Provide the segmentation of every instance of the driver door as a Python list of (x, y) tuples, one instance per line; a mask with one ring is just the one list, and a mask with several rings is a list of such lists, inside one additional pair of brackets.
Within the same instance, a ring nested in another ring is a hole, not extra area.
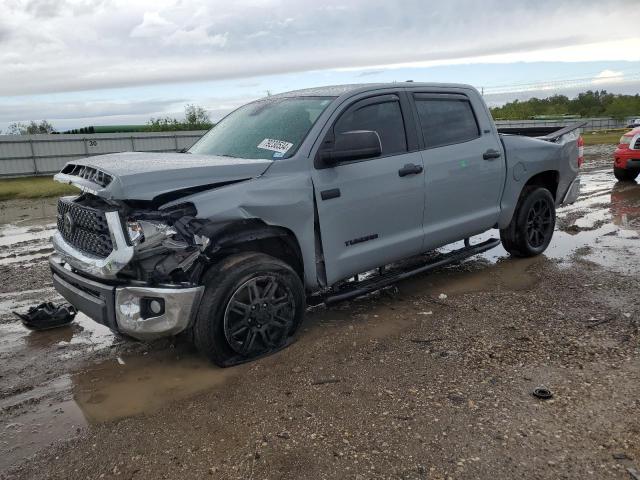
[(328, 284), (421, 252), (423, 243), (423, 218), (425, 199), (423, 159), (419, 151), (410, 151), (406, 128), (409, 111), (396, 94), (386, 94), (360, 100), (346, 108), (335, 121), (326, 137), (352, 131), (368, 130), (377, 132), (381, 142), (381, 155), (373, 158), (341, 162), (331, 166), (317, 163), (312, 173)]

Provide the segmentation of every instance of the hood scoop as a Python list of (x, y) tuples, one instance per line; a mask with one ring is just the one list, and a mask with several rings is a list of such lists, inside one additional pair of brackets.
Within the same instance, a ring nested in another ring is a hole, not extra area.
[(103, 171), (93, 167), (85, 165), (80, 165), (72, 163), (67, 163), (60, 173), (71, 176), (79, 177), (81, 179), (86, 180), (104, 188), (112, 182), (113, 178), (112, 176)]

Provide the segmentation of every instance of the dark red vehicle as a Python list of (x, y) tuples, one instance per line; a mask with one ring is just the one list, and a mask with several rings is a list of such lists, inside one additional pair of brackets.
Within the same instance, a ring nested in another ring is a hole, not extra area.
[(640, 173), (640, 126), (626, 133), (621, 137), (620, 142), (614, 153), (614, 175), (620, 181), (633, 181)]

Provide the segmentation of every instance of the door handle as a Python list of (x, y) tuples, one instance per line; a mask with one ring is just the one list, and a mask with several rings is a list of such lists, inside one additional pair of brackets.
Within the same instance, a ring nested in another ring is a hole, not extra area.
[(334, 188), (336, 189), (325, 190), (320, 192), (322, 200), (327, 200), (340, 197), (341, 196), (341, 192), (339, 188)]
[(498, 150), (490, 149), (483, 154), (483, 159), (485, 160), (489, 160), (496, 159), (501, 157), (501, 153)]
[(422, 173), (423, 169), (424, 168), (420, 165), (412, 164), (405, 164), (398, 172), (399, 176), (402, 177), (410, 175)]

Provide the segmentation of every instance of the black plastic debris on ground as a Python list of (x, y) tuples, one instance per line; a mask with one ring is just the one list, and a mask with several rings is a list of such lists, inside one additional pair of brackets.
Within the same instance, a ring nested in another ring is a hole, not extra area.
[(552, 392), (548, 389), (544, 387), (537, 387), (537, 388), (533, 390), (532, 395), (537, 398), (545, 400), (553, 398), (553, 396)]
[(74, 319), (77, 313), (76, 309), (70, 305), (56, 305), (50, 302), (46, 302), (34, 307), (30, 307), (27, 313), (23, 314), (13, 311), (14, 314), (19, 317), (26, 328), (33, 330), (46, 330), (63, 326), (70, 324)]

